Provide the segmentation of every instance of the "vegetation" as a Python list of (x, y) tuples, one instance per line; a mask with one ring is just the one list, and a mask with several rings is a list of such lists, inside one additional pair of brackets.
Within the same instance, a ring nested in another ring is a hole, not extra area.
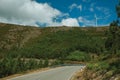
[(107, 49), (112, 53), (117, 53), (120, 47), (119, 43), (120, 45), (120, 30), (118, 26), (118, 23), (114, 21), (114, 22), (111, 23), (110, 26), (108, 34), (108, 37), (106, 41), (106, 45), (105, 43)]
[(70, 53), (75, 51), (76, 50), (82, 51), (84, 52), (88, 52), (86, 53), (90, 52), (99, 54), (105, 50), (105, 46), (104, 45), (105, 39), (102, 37), (105, 37), (104, 32), (103, 34), (99, 34), (98, 32), (98, 36), (96, 36), (97, 34), (96, 32), (92, 33), (94, 32), (86, 31), (88, 32), (83, 31), (80, 29), (73, 28), (73, 29), (66, 31), (59, 31), (50, 33), (46, 33), (41, 36), (31, 40), (31, 41), (26, 43), (26, 44), (23, 48), (17, 49), (13, 49), (9, 51), (6, 55), (8, 56), (10, 53), (10, 56), (15, 57), (19, 56), (20, 55), (21, 55), (28, 58), (35, 58), (39, 59), (43, 58), (43, 59), (47, 58), (52, 59), (50, 58), (55, 59), (65, 59)]
[(77, 61), (85, 62), (90, 60), (90, 54), (84, 53), (86, 52), (75, 51), (71, 53), (67, 56), (67, 58), (68, 60)]
[(12, 74), (23, 72), (29, 70), (38, 69), (47, 67), (61, 64), (60, 61), (57, 60), (53, 61), (48, 61), (48, 59), (42, 60), (31, 58), (27, 59), (27, 58), (16, 57), (18, 58), (16, 58), (7, 57), (0, 60), (0, 77), (3, 77), (8, 76)]
[[(104, 45), (105, 41), (105, 35), (107, 28), (84, 28), (68, 28), (64, 27), (56, 28), (45, 28), (39, 29), (41, 28), (24, 27), (7, 24), (1, 24), (0, 29), (2, 37), (3, 36), (0, 40), (0, 43), (3, 45), (0, 45), (0, 51), (1, 49), (0, 56), (0, 68), (0, 77), (2, 77), (17, 73), (22, 72), (27, 70), (36, 69), (53, 65), (63, 64), (65, 60), (76, 61), (81, 61), (86, 62), (90, 60), (92, 58), (90, 54), (95, 54), (96, 52), (98, 56), (99, 55), (106, 50)], [(56, 60), (51, 63), (50, 61), (51, 59), (53, 60)], [(31, 32), (33, 36), (37, 36), (35, 37), (30, 36), (31, 34)]]
[(62, 27), (56, 28), (52, 27), (46, 28), (38, 28), (26, 27), (18, 26), (7, 24), (0, 24), (0, 52), (0, 77), (4, 77), (13, 74), (29, 70), (35, 69), (62, 64), (66, 61), (72, 61), (87, 62), (87, 70), (93, 71), (94, 73), (100, 70), (100, 74), (105, 71), (105, 73), (109, 72), (110, 70), (110, 74), (104, 79), (108, 79), (107, 80), (111, 77), (120, 73), (119, 67), (120, 68), (119, 62), (120, 62), (119, 56), (120, 58), (120, 34), (120, 30), (118, 26), (118, 22), (114, 21), (116, 22), (111, 23), (110, 27), (101, 27), (93, 28), (95, 27), (79, 28), (74, 28)]
[[(87, 76), (85, 80), (91, 79), (95, 79), (99, 80), (100, 79), (105, 80), (109, 80), (113, 79), (114, 80), (118, 80), (120, 79), (119, 74), (120, 76), (120, 58), (119, 60), (120, 54), (120, 24), (119, 26), (120, 22), (119, 19), (120, 17), (120, 3), (116, 8), (118, 19), (119, 20), (114, 21), (110, 24), (110, 26), (107, 32), (107, 40), (106, 38), (105, 44), (106, 52), (101, 54), (97, 60), (97, 61), (94, 60), (87, 65), (87, 71), (88, 69), (87, 73), (83, 73), (86, 74), (84, 77)], [(92, 74), (97, 73), (94, 76), (89, 74), (90, 73)], [(103, 77), (100, 77), (101, 76)]]

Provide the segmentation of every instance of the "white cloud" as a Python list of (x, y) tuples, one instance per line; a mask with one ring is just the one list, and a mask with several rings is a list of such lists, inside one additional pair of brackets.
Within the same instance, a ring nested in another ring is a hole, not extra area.
[(81, 12), (82, 10), (82, 5), (80, 5), (76, 8), (80, 9)]
[(69, 8), (70, 8), (70, 11), (78, 6), (76, 5), (78, 4), (73, 3)]
[(75, 18), (65, 18), (67, 19), (62, 19), (62, 21), (60, 22), (56, 22), (58, 21), (53, 22), (50, 24), (48, 25), (50, 26), (54, 26), (58, 27), (61, 26), (74, 27), (79, 27), (79, 23), (77, 19)]
[(96, 6), (95, 7), (96, 3), (94, 2), (90, 4), (90, 6), (89, 10), (92, 12), (94, 12), (94, 10)]
[(78, 17), (79, 22), (84, 22), (84, 18), (80, 16), (79, 19)]
[[(67, 13), (63, 13), (60, 11), (52, 7), (47, 3), (39, 3), (34, 0), (0, 0), (0, 22), (9, 23), (22, 25), (26, 25), (37, 26), (41, 24), (43, 25), (45, 24), (47, 26), (63, 26), (61, 25), (70, 26), (79, 26), (79, 24), (77, 20), (78, 19), (73, 18), (69, 18), (69, 14)], [(61, 18), (60, 19), (62, 18), (61, 22), (56, 20), (57, 19)], [(73, 8), (75, 5), (74, 3)], [(72, 10), (72, 7), (71, 8)], [(65, 18), (67, 19), (64, 19)]]
[(79, 26), (79, 24), (76, 18), (66, 18), (68, 19), (63, 19), (61, 23), (62, 23), (62, 25), (73, 27), (71, 26), (75, 27), (73, 26)]
[(80, 5), (82, 4), (78, 5), (74, 3), (69, 7), (70, 11), (71, 11), (75, 8), (80, 9), (78, 10), (82, 11), (82, 5)]
[[(78, 19), (79, 23), (82, 24), (82, 27), (91, 26), (96, 26), (96, 22), (95, 18), (93, 19), (89, 19), (89, 17), (88, 16), (82, 17), (81, 15)], [(98, 17), (97, 24), (98, 22), (97, 26), (108, 26), (110, 24), (105, 22), (107, 21), (103, 18)], [(103, 23), (104, 23), (104, 24), (103, 25)], [(80, 24), (80, 26), (81, 26), (81, 25)]]
[(90, 2), (90, 0), (81, 0), (84, 2)]
[(85, 17), (80, 16), (78, 19), (79, 22), (83, 24), (82, 26), (84, 27), (85, 26), (95, 26), (95, 20), (90, 20)]
[(55, 23), (54, 21), (53, 23), (53, 18), (57, 18), (55, 17), (63, 15), (60, 11), (56, 9), (51, 7), (51, 6), (46, 3), (37, 3), (36, 1), (32, 0), (0, 0), (0, 22), (3, 22), (12, 23), (26, 25), (35, 25), (36, 27), (36, 22), (45, 23), (48, 25), (56, 24)]
[(105, 7), (96, 7), (96, 8), (100, 13), (101, 11), (102, 17), (104, 14), (104, 18), (107, 19), (111, 16), (111, 14), (110, 9), (109, 9)]
[(94, 10), (94, 8), (91, 7), (90, 10), (92, 13)]
[(94, 2), (90, 4), (90, 7), (95, 7), (96, 3)]
[(104, 7), (96, 7), (97, 10), (100, 11), (104, 13), (109, 13), (110, 10), (108, 8)]

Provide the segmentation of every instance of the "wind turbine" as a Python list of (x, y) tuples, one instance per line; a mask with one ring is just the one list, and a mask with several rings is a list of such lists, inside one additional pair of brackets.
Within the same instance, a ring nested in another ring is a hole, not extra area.
[(95, 25), (97, 28), (98, 24), (98, 20), (103, 19), (105, 18), (98, 18), (96, 14), (94, 15), (95, 19)]

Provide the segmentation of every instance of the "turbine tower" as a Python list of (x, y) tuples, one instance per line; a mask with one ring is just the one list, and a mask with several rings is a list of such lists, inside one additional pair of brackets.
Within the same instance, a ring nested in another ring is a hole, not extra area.
[(95, 25), (97, 28), (97, 22), (98, 18), (97, 18), (96, 14), (94, 15), (95, 19)]
[(98, 18), (96, 14), (94, 15), (95, 19), (95, 25), (97, 28), (98, 24), (98, 20), (103, 19), (105, 18)]

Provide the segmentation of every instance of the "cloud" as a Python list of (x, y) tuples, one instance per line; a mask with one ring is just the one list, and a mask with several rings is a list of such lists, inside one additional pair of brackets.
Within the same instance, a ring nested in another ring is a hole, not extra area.
[(92, 12), (94, 12), (94, 10), (96, 6), (95, 7), (96, 3), (94, 2), (90, 4), (90, 6), (89, 10)]
[(98, 7), (97, 5), (96, 9), (99, 11), (103, 12), (103, 13), (107, 14), (111, 11), (107, 8), (105, 7)]
[[(60, 11), (54, 8), (47, 3), (39, 3), (34, 0), (0, 0), (0, 22), (9, 23), (23, 25), (39, 26), (63, 26), (61, 25), (70, 26), (79, 26), (79, 24), (77, 20), (78, 19), (72, 18), (69, 17), (69, 13), (63, 13)], [(75, 3), (71, 8), (75, 6)], [(80, 5), (79, 8), (81, 8)], [(6, 5), (8, 6), (5, 6)]]
[(80, 9), (81, 12), (82, 10), (82, 5), (80, 5), (76, 8)]
[(62, 23), (62, 25), (73, 27), (71, 26), (79, 26), (79, 24), (76, 18), (66, 18), (68, 19), (63, 19), (61, 23)]
[(46, 23), (44, 24), (49, 25), (58, 24), (55, 22), (53, 22), (53, 19), (59, 16), (63, 15), (63, 13), (47, 4), (48, 3), (37, 3), (36, 1), (32, 0), (0, 0), (0, 22), (4, 22), (17, 24), (26, 25), (30, 25), (39, 26), (35, 23), (37, 22), (42, 23)]
[(69, 7), (70, 11), (78, 6), (77, 5), (77, 4), (74, 3)]
[(71, 11), (75, 8), (80, 9), (78, 10), (82, 11), (82, 5), (80, 5), (82, 4), (78, 5), (74, 3), (69, 7), (70, 11)]
[(95, 7), (96, 3), (94, 2), (90, 4), (90, 7)]
[(92, 8), (88, 9), (92, 12), (94, 11), (94, 8), (90, 7)]
[(87, 3), (91, 1), (89, 0), (82, 0), (83, 2), (87, 2)]
[[(94, 19), (90, 19), (90, 17), (89, 16), (85, 16), (85, 17), (80, 16), (79, 18), (78, 16), (78, 22), (81, 24), (79, 25), (83, 27), (90, 26), (96, 26), (96, 21), (94, 17)], [(97, 26), (108, 26), (110, 24), (105, 22), (107, 21), (103, 18), (99, 17), (98, 17), (97, 24), (98, 22)]]
[(49, 25), (50, 26), (57, 26), (55, 27), (61, 26), (74, 27), (79, 27), (79, 23), (77, 19), (75, 18), (65, 18), (67, 19), (63, 19), (61, 20), (63, 21), (59, 22), (56, 21)]
[(103, 14), (102, 17), (104, 14), (105, 17), (103, 18), (108, 19), (111, 15), (110, 9), (109, 9), (105, 7), (96, 7), (97, 10)]
[(92, 20), (88, 19), (85, 17), (80, 16), (78, 19), (78, 21), (81, 22), (79, 23), (83, 25), (80, 25), (84, 27), (85, 26), (95, 26), (95, 20)]

